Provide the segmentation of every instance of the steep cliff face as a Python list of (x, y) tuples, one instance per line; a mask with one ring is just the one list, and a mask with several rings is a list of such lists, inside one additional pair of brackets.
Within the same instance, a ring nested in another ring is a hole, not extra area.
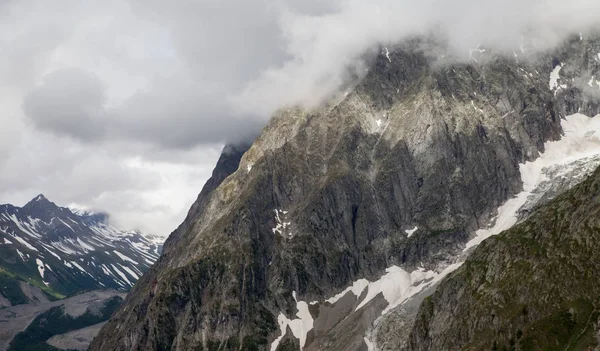
[(599, 278), (600, 248), (600, 168), (591, 177), (576, 187), (537, 210), (528, 220), (506, 232), (481, 244), (463, 266), (442, 283), (432, 297), (426, 299), (422, 306), (410, 339), (409, 350), (501, 350), (505, 349), (530, 350), (547, 350), (551, 349), (587, 350), (599, 345), (598, 337), (600, 292)]
[[(350, 290), (337, 299), (325, 301), (361, 278), (376, 282), (390, 266), (398, 266), (387, 273), (393, 276), (442, 268), (450, 264), (476, 229), (487, 223), (501, 204), (522, 188), (519, 164), (537, 157), (544, 149), (544, 142), (561, 136), (560, 112), (576, 108), (594, 115), (598, 107), (592, 103), (582, 106), (580, 97), (559, 100), (547, 81), (554, 66), (548, 57), (521, 60), (483, 53), (466, 65), (421, 51), (422, 43), (415, 41), (401, 45), (388, 55), (380, 55), (363, 81), (338, 104), (317, 111), (285, 110), (275, 115), (252, 146), (244, 154), (234, 172), (204, 190), (183, 224), (172, 234), (158, 263), (142, 278), (124, 303), (91, 346), (91, 350), (192, 349), (219, 350), (312, 349), (359, 349), (368, 347), (363, 337), (370, 323), (393, 304), (386, 292), (372, 296), (364, 308), (361, 300), (376, 288)], [(361, 311), (362, 316), (352, 315), (357, 321), (343, 329), (340, 320), (353, 311)], [(432, 274), (409, 274), (408, 286), (414, 277), (427, 281)]]

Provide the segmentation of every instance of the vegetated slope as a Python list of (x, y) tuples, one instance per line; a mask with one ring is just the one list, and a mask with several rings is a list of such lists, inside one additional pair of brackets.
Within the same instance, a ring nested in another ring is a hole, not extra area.
[(15, 335), (26, 329), (37, 316), (53, 307), (60, 306), (64, 306), (68, 315), (76, 317), (83, 314), (91, 306), (98, 305), (99, 302), (104, 301), (116, 296), (124, 298), (126, 294), (115, 290), (95, 290), (97, 291), (86, 292), (69, 297), (64, 299), (53, 301), (34, 303), (29, 303), (6, 307), (0, 309), (0, 350), (6, 350)]
[(87, 327), (107, 320), (121, 303), (123, 300), (119, 295), (112, 298), (90, 305), (83, 314), (75, 317), (68, 315), (65, 311), (64, 306), (56, 306), (38, 315), (24, 331), (17, 334), (11, 342), (8, 351), (14, 351), (28, 350), (33, 351), (56, 351), (60, 350), (46, 343), (52, 336)]
[(497, 236), (484, 241), (467, 260), (464, 265), (442, 282), (432, 297), (426, 299), (422, 306), (410, 339), (409, 350), (587, 350), (599, 345), (600, 282), (600, 168), (592, 176), (574, 188), (535, 211), (528, 220)]

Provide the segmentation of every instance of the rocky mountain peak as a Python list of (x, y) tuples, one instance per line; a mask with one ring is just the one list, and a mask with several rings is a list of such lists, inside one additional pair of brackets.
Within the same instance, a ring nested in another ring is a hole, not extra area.
[(24, 206), (22, 208), (23, 213), (28, 215), (34, 218), (38, 218), (44, 221), (48, 221), (55, 217), (62, 216), (70, 214), (70, 212), (58, 206), (54, 203), (47, 199), (43, 194), (39, 194), (30, 201)]
[[(545, 152), (555, 150), (550, 143), (570, 135), (568, 114), (598, 112), (598, 104), (586, 99), (567, 76), (567, 68), (559, 77), (560, 89), (549, 90), (554, 52), (532, 60), (482, 53), (468, 62), (452, 62), (442, 65), (422, 52), (421, 46), (408, 43), (382, 53), (363, 80), (336, 105), (317, 110), (285, 109), (276, 114), (248, 150), (235, 153), (230, 159), (226, 150), (183, 224), (169, 237), (162, 257), (134, 288), (125, 304), (103, 328), (90, 350), (169, 349), (240, 350), (361, 350), (368, 349), (375, 321), (413, 296), (431, 289), (457, 266), (467, 244), (496, 217), (503, 205), (520, 193), (524, 203), (531, 190), (530, 180), (521, 173)], [(560, 56), (565, 65), (581, 68), (582, 43), (566, 43), (571, 50)], [(589, 122), (577, 117), (581, 125)]]
[(39, 194), (27, 203), (23, 208), (25, 209), (46, 208), (51, 208), (58, 207), (52, 202), (47, 199), (43, 194)]

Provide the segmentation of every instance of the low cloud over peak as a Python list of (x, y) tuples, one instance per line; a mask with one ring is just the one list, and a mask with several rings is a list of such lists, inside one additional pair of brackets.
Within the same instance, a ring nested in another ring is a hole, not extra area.
[(210, 173), (223, 142), (250, 139), (259, 132), (275, 109), (289, 105), (314, 106), (332, 95), (354, 77), (364, 74), (368, 53), (379, 54), (381, 45), (391, 48), (408, 37), (442, 32), (455, 56), (468, 58), (468, 50), (480, 45), (509, 53), (519, 50), (527, 37), (528, 50), (547, 50), (572, 33), (585, 33), (600, 24), (600, 2), (593, 0), (508, 0), (504, 1), (480, 0), (276, 0), (165, 0), (109, 0), (97, 2), (22, 0), (0, 2), (0, 42), (3, 54), (0, 58), (0, 102), (2, 106), (0, 138), (0, 198), (17, 203), (39, 192), (50, 193), (61, 203), (75, 202), (106, 209), (136, 227), (160, 217), (166, 220), (148, 227), (175, 228)]

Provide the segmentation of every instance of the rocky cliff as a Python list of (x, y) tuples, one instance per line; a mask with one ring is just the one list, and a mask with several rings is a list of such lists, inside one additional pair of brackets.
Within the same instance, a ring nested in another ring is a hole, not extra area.
[(562, 137), (561, 116), (579, 111), (595, 116), (599, 106), (559, 74), (560, 93), (547, 82), (557, 64), (568, 59), (552, 55), (508, 57), (480, 50), (466, 63), (445, 55), (443, 46), (413, 39), (377, 57), (365, 78), (338, 103), (313, 111), (290, 109), (277, 113), (249, 149), (242, 148), (230, 158), (226, 152), (183, 224), (171, 236), (160, 259), (140, 281), (91, 346), (91, 350), (267, 350), (299, 349), (356, 350), (371, 347), (365, 334), (382, 312), (388, 312), (415, 287), (440, 280), (478, 228), (486, 226), (500, 205), (523, 188), (520, 165), (537, 158), (545, 149), (544, 143)]

